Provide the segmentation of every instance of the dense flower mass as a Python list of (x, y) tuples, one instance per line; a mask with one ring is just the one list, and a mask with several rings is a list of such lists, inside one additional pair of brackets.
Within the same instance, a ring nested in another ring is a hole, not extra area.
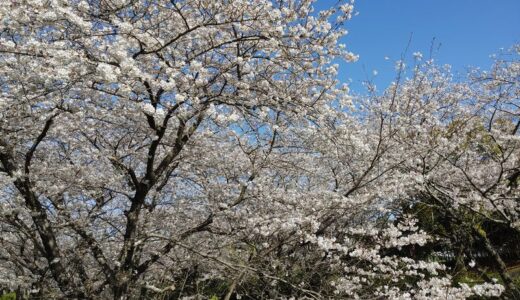
[[(338, 40), (347, 33), (343, 26), (353, 15), (353, 2), (340, 1), (328, 10), (315, 11), (311, 0), (272, 1), (268, 0), (24, 0), (0, 2), (0, 255), (0, 290), (28, 291), (41, 298), (114, 299), (180, 298), (193, 299), (332, 299), (465, 299), (471, 297), (518, 297), (518, 286), (507, 270), (509, 252), (518, 254), (520, 237), (520, 100), (520, 46), (498, 57), (491, 71), (471, 70), (466, 80), (454, 81), (447, 68), (439, 67), (417, 52), (410, 67), (398, 62), (398, 77), (384, 92), (355, 97), (337, 80), (338, 60), (355, 61), (357, 56)], [(474, 283), (460, 279), (471, 272), (485, 275)], [(512, 240), (504, 240), (493, 232), (506, 233)], [(476, 255), (483, 251), (486, 262)], [(490, 267), (496, 276), (486, 275)]]

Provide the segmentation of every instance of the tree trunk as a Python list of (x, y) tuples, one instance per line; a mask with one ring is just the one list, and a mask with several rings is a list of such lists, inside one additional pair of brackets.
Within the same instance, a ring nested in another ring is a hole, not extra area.
[(509, 296), (513, 299), (520, 299), (520, 291), (515, 285), (512, 278), (507, 272), (506, 266), (500, 255), (496, 250), (484, 232), (483, 232), (477, 228), (473, 227), (473, 232), (477, 237), (483, 244), (486, 250), (495, 263), (498, 268), (499, 275), (500, 275), (504, 283), (506, 290), (507, 296)]

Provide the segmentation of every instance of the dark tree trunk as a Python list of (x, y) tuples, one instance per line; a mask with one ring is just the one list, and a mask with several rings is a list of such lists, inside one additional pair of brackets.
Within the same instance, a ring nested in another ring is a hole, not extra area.
[(477, 228), (473, 228), (473, 232), (476, 236), (483, 244), (485, 249), (489, 253), (490, 257), (494, 262), (503, 281), (506, 289), (506, 297), (511, 297), (511, 299), (520, 299), (520, 290), (516, 286), (512, 278), (507, 272), (506, 264), (502, 259), (500, 255), (494, 247), (489, 239), (486, 234)]

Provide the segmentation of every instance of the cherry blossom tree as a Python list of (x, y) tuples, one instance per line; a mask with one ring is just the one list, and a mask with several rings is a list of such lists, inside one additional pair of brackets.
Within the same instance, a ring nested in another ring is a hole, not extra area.
[[(449, 73), (431, 65), (431, 60), (423, 70), (416, 69), (414, 77), (399, 89), (399, 108), (392, 109), (401, 132), (399, 136), (406, 153), (414, 155), (415, 160), (406, 167), (420, 181), (420, 186), (412, 201), (415, 205), (419, 203), (437, 211), (448, 220), (449, 230), (458, 251), (468, 250), (464, 243), (480, 245), (491, 259), (507, 289), (518, 297), (519, 292), (506, 270), (506, 266), (500, 252), (515, 247), (513, 243), (494, 244), (486, 232), (486, 227), (494, 226), (510, 232), (512, 242), (519, 232), (518, 156), (519, 100), (519, 48), (515, 45), (510, 51), (498, 57), (490, 71), (473, 70), (466, 82), (454, 83), (451, 79)], [(472, 253), (461, 253), (467, 258), (466, 265), (472, 258)]]
[[(253, 157), (270, 152), (276, 133), (265, 129), (263, 123), (275, 126), (278, 118), (271, 113), (302, 114), (331, 91), (336, 69), (330, 62), (335, 58), (356, 59), (336, 41), (345, 32), (340, 25), (350, 17), (352, 7), (348, 4), (311, 16), (311, 2), (229, 1), (8, 1), (0, 4), (4, 24), (2, 35), (2, 132), (1, 153), (5, 225), (7, 269), (21, 267), (19, 277), (24, 284), (38, 283), (40, 289), (56, 287), (66, 296), (84, 298), (108, 289), (117, 298), (127, 297), (130, 286), (169, 255), (180, 241), (208, 229), (214, 221), (216, 210), (234, 197), (237, 205), (244, 199), (246, 179), (255, 176)], [(237, 146), (245, 141), (248, 152), (242, 153)], [(218, 157), (221, 163), (231, 166), (214, 165)]]

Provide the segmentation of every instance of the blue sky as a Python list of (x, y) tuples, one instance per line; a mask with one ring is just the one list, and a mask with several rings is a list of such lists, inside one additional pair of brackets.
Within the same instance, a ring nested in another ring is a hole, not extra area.
[[(414, 51), (420, 51), (427, 57), (433, 38), (440, 47), (434, 56), (438, 64), (451, 64), (454, 72), (463, 72), (469, 66), (490, 67), (490, 54), (497, 53), (500, 48), (508, 48), (515, 43), (520, 43), (520, 0), (355, 0), (355, 10), (360, 13), (344, 25), (350, 33), (342, 40), (352, 52), (360, 55), (359, 62), (340, 65), (340, 80), (345, 81), (352, 79), (351, 89), (355, 92), (363, 92), (360, 81), (370, 78), (377, 84), (379, 91), (395, 77), (393, 62), (399, 58), (406, 47), (412, 33), (412, 39), (408, 53), (409, 59)], [(335, 0), (317, 0), (316, 8), (320, 9), (335, 3)], [(379, 71), (377, 77), (372, 75), (373, 70)], [(385, 56), (391, 57), (387, 62)]]

